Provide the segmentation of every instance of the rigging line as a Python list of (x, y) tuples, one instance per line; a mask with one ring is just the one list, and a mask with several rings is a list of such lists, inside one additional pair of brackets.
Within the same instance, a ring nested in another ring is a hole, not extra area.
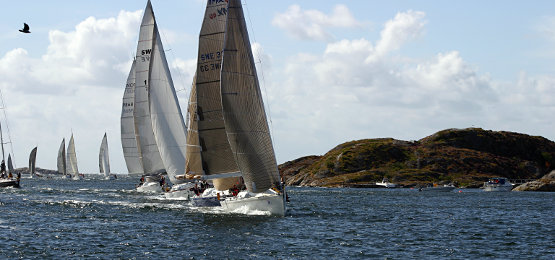
[[(178, 76), (183, 87), (179, 89), (176, 90), (176, 92), (186, 91), (187, 90), (187, 86), (184, 81), (184, 79), (182, 75), (181, 70), (178, 66), (176, 69), (178, 73)], [(173, 61), (175, 62), (177, 59), (172, 51), (171, 51), (173, 48), (170, 43), (166, 40), (165, 41), (170, 49), (164, 50), (164, 53), (166, 53), (170, 52), (170, 53), (172, 56)], [(167, 38), (164, 31), (159, 29), (158, 31), (161, 32), (165, 40)]]
[[(270, 126), (270, 132), (274, 132), (273, 129), (273, 123), (271, 115), (272, 114), (271, 112), (270, 101), (268, 97), (268, 91), (266, 87), (265, 79), (262, 61), (262, 57), (260, 54), (260, 48), (257, 49), (258, 62), (260, 65), (260, 72), (262, 79), (262, 84), (261, 84), (264, 89), (265, 97), (267, 101), (268, 102), (264, 102), (264, 103), (268, 110), (268, 118)], [(246, 0), (244, 0), (248, 18), (254, 41), (257, 42), (256, 37), (252, 23), (252, 21), (250, 15), (250, 11), (247, 4)], [(273, 139), (273, 135), (269, 135), (271, 136), (269, 137)]]
[(4, 101), (3, 96), (2, 90), (0, 90), (0, 99), (2, 103), (2, 108), (4, 115), (6, 125), (6, 129), (8, 136), (9, 143), (10, 145), (10, 149), (12, 153), (13, 157), (12, 156), (13, 166), (16, 167), (15, 160), (15, 152), (13, 148), (12, 137), (11, 139), (11, 134), (7, 117), (6, 110), (6, 106)]

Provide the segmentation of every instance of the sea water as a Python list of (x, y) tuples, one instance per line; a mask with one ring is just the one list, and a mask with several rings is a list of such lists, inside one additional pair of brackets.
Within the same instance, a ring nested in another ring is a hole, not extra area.
[(139, 182), (138, 177), (121, 177), (116, 180), (90, 179), (78, 181), (66, 179), (22, 179), (22, 189), (0, 188), (0, 258), (47, 259), (248, 259), (327, 259), (363, 259), (386, 258), (397, 259), (416, 258), (431, 259), (444, 258), (455, 259), (498, 258), (555, 259), (555, 193), (523, 192), (483, 192), (479, 190), (455, 190), (451, 192), (422, 192), (412, 189), (293, 188), (289, 188), (290, 203), (285, 217), (268, 216), (263, 212), (224, 213), (217, 209), (195, 208), (184, 201), (165, 199), (161, 194), (144, 194), (135, 192), (134, 187)]

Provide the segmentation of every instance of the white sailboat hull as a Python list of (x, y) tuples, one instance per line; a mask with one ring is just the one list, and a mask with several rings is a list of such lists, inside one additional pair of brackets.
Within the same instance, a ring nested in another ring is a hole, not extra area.
[(161, 192), (163, 191), (161, 186), (159, 182), (145, 182), (140, 186), (135, 189), (139, 192), (145, 192), (150, 193), (157, 192)]
[(182, 183), (184, 184), (179, 184), (173, 185), (171, 189), (167, 192), (165, 193), (165, 197), (169, 199), (190, 200), (190, 198), (194, 196), (195, 195), (194, 191), (189, 190), (194, 187), (194, 183)]
[(241, 193), (245, 193), (247, 192), (242, 192), (236, 197), (229, 197), (224, 200), (220, 201), (222, 207), (225, 211), (230, 212), (258, 211), (269, 212), (271, 215), (284, 216), (286, 211), (285, 205), (284, 196), (273, 191), (269, 190), (268, 192), (256, 194), (254, 197), (242, 197)]
[(387, 188), (396, 188), (397, 186), (396, 184), (387, 182), (378, 182), (374, 183), (378, 186), (381, 186)]

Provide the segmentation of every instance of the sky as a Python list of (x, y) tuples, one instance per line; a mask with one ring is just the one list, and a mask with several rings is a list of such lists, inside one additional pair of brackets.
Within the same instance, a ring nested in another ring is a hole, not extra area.
[[(242, 0), (268, 116), (278, 163), (309, 155), (321, 155), (341, 143), (357, 139), (390, 137), (403, 140), (418, 140), (443, 129), (477, 127), (536, 135), (555, 141), (555, 47), (555, 1), (549, 1), (450, 1), (333, 1), (299, 0), (270, 1)], [(62, 139), (74, 135), (79, 171), (86, 173), (97, 173), (99, 148), (103, 135), (107, 132), (112, 172), (127, 173), (120, 138), (120, 116), (124, 87), (137, 44), (139, 27), (146, 1), (112, 0), (79, 1), (69, 0), (44, 1), (34, 0), (3, 2), (4, 13), (0, 18), (0, 88), (4, 102), (2, 125), (7, 150), (14, 154), (16, 167), (27, 167), (29, 152), (38, 145), (37, 167), (56, 170), (56, 157)], [(198, 54), (198, 36), (207, 2), (198, 0), (151, 0), (182, 111), (186, 111), (186, 105)], [(31, 34), (20, 34), (24, 21), (30, 25)]]

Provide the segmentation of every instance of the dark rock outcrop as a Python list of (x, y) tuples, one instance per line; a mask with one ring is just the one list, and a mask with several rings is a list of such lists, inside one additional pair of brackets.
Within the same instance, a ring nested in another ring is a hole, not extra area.
[(551, 172), (540, 179), (530, 182), (525, 183), (514, 188), (513, 191), (542, 191), (555, 192), (555, 171), (551, 171)]

